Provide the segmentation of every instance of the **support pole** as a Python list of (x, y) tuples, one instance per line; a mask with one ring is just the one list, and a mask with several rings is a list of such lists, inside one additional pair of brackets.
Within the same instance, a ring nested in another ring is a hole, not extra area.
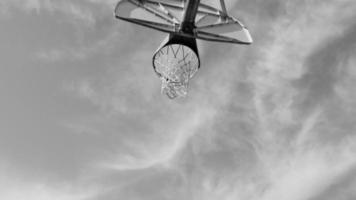
[(224, 0), (220, 0), (221, 8), (224, 13), (227, 14), (226, 4), (225, 4)]
[(181, 25), (181, 31), (185, 32), (186, 33), (192, 34), (195, 27), (195, 20), (198, 9), (199, 8), (200, 0), (186, 0), (185, 6), (184, 8), (185, 10), (182, 24)]

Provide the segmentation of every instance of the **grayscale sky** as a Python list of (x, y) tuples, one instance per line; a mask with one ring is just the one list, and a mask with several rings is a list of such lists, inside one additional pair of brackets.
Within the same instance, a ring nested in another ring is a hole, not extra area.
[(198, 41), (203, 66), (190, 83), (190, 92), (187, 98), (173, 101), (160, 94), (160, 81), (152, 69), (152, 55), (166, 34), (116, 20), (113, 16), (114, 0), (0, 0), (0, 200), (217, 200), (356, 200), (356, 4), (354, 0), (227, 0), (229, 11), (247, 25), (255, 41), (251, 47)]

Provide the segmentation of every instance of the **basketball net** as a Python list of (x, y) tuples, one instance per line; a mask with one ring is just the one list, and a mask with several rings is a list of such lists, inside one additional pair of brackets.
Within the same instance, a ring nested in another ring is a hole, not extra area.
[(166, 68), (168, 73), (170, 78), (162, 77), (161, 76), (162, 85), (161, 90), (162, 94), (166, 94), (169, 98), (173, 99), (179, 97), (185, 97), (188, 93), (189, 80), (190, 80), (193, 68), (192, 70), (190, 67), (191, 65), (187, 66), (175, 66), (170, 68)]
[(170, 58), (168, 61), (167, 58), (162, 62), (158, 60), (155, 61), (156, 66), (156, 70), (160, 75), (161, 80), (162, 84), (161, 90), (162, 94), (166, 94), (171, 100), (178, 97), (186, 97), (188, 93), (189, 80), (193, 77), (198, 70), (199, 62), (193, 51), (186, 56), (182, 59), (183, 58)]

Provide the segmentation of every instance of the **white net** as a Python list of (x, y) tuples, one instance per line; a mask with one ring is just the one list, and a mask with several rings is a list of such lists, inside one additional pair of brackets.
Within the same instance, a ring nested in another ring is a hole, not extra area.
[(172, 44), (164, 47), (157, 52), (154, 57), (154, 65), (156, 73), (161, 77), (162, 83), (162, 93), (166, 94), (169, 98), (173, 99), (179, 97), (185, 97), (188, 92), (189, 81), (195, 74), (199, 68), (199, 59), (195, 52), (188, 47), (183, 45), (177, 44)]

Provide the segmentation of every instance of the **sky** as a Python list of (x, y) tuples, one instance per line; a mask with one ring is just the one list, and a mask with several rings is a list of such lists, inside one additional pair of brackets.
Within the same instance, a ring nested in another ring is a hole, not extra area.
[[(353, 0), (246, 0), (226, 1), (229, 13), (243, 22), (250, 30), (254, 43), (249, 46), (198, 41), (202, 67), (191, 81), (188, 97), (172, 101), (160, 93), (160, 81), (152, 69), (152, 56), (166, 34), (117, 20), (113, 16), (115, 0), (0, 0), (0, 199), (5, 200), (175, 200), (279, 200), (356, 200), (356, 69), (356, 5)], [(209, 0), (208, 4), (217, 5), (217, 1)]]

